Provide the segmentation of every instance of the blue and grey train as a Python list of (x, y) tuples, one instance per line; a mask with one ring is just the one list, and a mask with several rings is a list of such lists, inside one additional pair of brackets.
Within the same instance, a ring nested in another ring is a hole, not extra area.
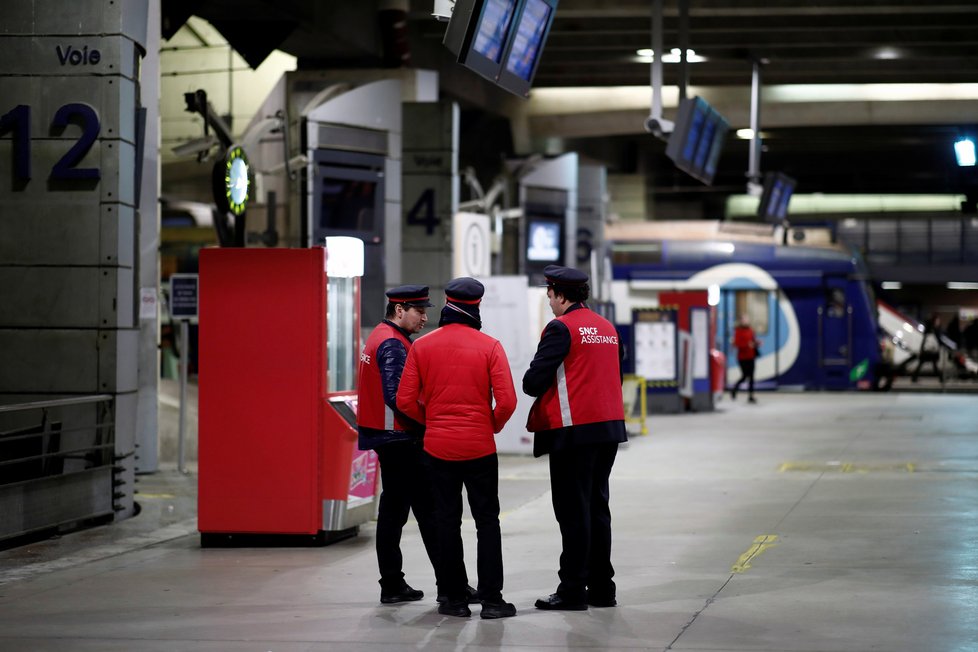
[[(728, 384), (740, 376), (731, 337), (740, 315), (747, 314), (760, 342), (755, 375), (759, 388), (824, 389), (871, 388), (880, 356), (876, 304), (862, 259), (828, 242), (823, 246), (785, 245), (778, 234), (724, 233), (721, 225), (692, 232), (680, 222), (658, 224), (654, 230), (630, 234), (612, 229), (608, 234), (612, 281), (611, 294), (615, 304), (618, 326), (626, 343), (631, 339), (633, 310), (655, 306), (659, 291), (706, 290), (716, 311), (715, 347), (726, 354)], [(626, 371), (634, 370), (634, 359), (626, 359)]]

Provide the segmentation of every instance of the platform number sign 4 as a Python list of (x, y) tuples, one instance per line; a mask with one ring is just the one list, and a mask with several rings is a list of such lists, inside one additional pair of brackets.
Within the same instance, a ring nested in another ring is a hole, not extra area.
[(408, 212), (406, 223), (412, 226), (424, 226), (426, 230), (426, 235), (433, 235), (436, 225), (440, 224), (440, 219), (436, 217), (435, 208), (435, 192), (434, 188), (428, 188), (423, 191), (418, 199)]
[[(58, 136), (73, 124), (80, 126), (82, 130), (81, 135), (72, 147), (52, 166), (49, 177), (53, 180), (100, 180), (100, 168), (79, 168), (78, 166), (97, 139), (100, 132), (100, 124), (98, 115), (94, 108), (85, 103), (68, 103), (58, 109), (51, 122), (51, 133)], [(12, 170), (15, 180), (23, 183), (32, 179), (31, 144), (31, 107), (27, 105), (18, 105), (0, 117), (0, 138), (10, 134), (13, 142), (13, 166)]]

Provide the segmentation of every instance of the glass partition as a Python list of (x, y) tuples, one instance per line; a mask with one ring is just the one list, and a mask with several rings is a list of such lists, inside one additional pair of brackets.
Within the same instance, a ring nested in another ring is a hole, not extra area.
[(359, 302), (359, 279), (363, 274), (364, 256), (363, 241), (354, 237), (335, 236), (325, 238), (326, 249), (327, 295), (327, 370), (328, 376), (327, 393), (356, 390), (356, 366), (358, 362), (359, 334), (358, 330)]

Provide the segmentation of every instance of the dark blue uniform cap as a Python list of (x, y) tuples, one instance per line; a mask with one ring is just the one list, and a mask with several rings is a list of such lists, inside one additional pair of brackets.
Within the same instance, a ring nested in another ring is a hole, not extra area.
[(588, 275), (574, 268), (567, 267), (556, 265), (549, 265), (544, 270), (544, 275), (548, 285), (559, 285), (568, 286), (583, 285), (589, 281)]
[(398, 303), (411, 306), (424, 307), (429, 307), (433, 306), (429, 299), (429, 287), (418, 285), (404, 285), (390, 289), (385, 293), (391, 303)]
[(468, 277), (462, 277), (451, 280), (445, 287), (446, 298), (454, 303), (469, 304), (476, 304), (480, 302), (484, 294), (485, 290), (483, 284), (475, 279)]

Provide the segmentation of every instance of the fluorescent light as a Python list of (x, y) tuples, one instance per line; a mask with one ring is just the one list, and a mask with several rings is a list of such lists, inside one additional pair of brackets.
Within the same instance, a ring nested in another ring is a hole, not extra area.
[(892, 60), (902, 58), (902, 51), (893, 47), (884, 46), (876, 49), (872, 54), (873, 58), (881, 60)]
[(967, 167), (972, 167), (976, 165), (976, 151), (974, 141), (969, 138), (962, 138), (954, 143), (954, 148), (957, 164), (958, 166)]
[(719, 305), (721, 296), (720, 287), (718, 284), (712, 284), (708, 286), (708, 305), (713, 306)]
[(741, 139), (750, 140), (754, 138), (754, 133), (752, 129), (748, 128), (736, 129), (736, 136)]
[[(662, 63), (679, 63), (681, 60), (681, 50), (678, 48), (672, 48), (669, 54), (664, 55), (662, 59)], [(698, 55), (691, 49), (686, 49), (686, 59), (688, 63), (697, 63), (706, 61), (705, 57)], [(636, 54), (641, 58), (647, 61), (654, 60), (654, 50), (647, 48), (636, 50)]]
[(330, 236), (325, 238), (326, 254), (326, 272), (328, 277), (362, 277), (364, 273), (364, 242), (358, 238), (345, 236)]
[(978, 282), (953, 282), (947, 282), (946, 287), (951, 290), (978, 290)]
[(882, 289), (887, 290), (898, 290), (902, 288), (902, 283), (894, 281), (883, 281), (881, 284)]

